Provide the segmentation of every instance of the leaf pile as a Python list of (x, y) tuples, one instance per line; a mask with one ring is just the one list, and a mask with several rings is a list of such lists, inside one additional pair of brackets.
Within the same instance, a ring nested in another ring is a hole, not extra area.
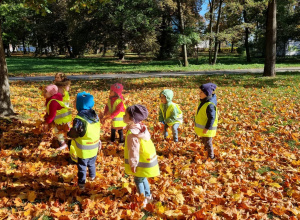
[[(101, 138), (103, 142), (103, 148), (97, 159), (97, 175), (95, 181), (86, 183), (86, 191), (79, 191), (77, 185), (77, 167), (68, 163), (68, 151), (58, 152), (51, 146), (52, 132), (39, 132), (38, 127), (45, 111), (44, 100), (38, 94), (38, 88), (42, 83), (33, 83), (16, 82), (11, 85), (13, 106), (24, 119), (20, 120), (1, 119), (0, 132), (1, 149), (0, 154), (0, 219), (159, 219), (272, 219), (300, 219), (300, 168), (299, 145), (300, 127), (299, 123), (300, 115), (299, 92), (300, 74), (279, 76), (275, 79), (259, 78), (255, 75), (245, 76), (238, 75), (230, 76), (189, 77), (154, 79), (134, 79), (120, 80), (125, 89), (124, 95), (127, 106), (133, 104), (144, 104), (148, 109), (150, 114), (145, 123), (148, 127), (157, 150), (161, 172), (161, 176), (149, 179), (154, 199), (153, 203), (148, 204), (145, 210), (141, 209), (143, 198), (137, 194), (133, 178), (124, 174), (122, 146), (106, 144), (111, 134), (109, 125), (103, 125)], [(193, 119), (199, 100), (199, 84), (213, 82), (218, 85), (217, 91), (219, 115), (218, 135), (214, 138), (216, 160), (207, 160), (207, 155), (199, 139), (193, 131)], [(162, 126), (158, 121), (159, 93), (166, 88), (172, 89), (175, 95), (173, 100), (180, 105), (184, 115), (184, 124), (180, 128), (179, 143), (174, 143), (171, 137), (163, 141)], [(97, 112), (103, 111), (108, 95), (109, 85), (117, 81), (107, 80), (73, 82), (71, 96), (73, 100), (76, 93), (82, 91), (90, 92), (95, 98), (95, 108)]]

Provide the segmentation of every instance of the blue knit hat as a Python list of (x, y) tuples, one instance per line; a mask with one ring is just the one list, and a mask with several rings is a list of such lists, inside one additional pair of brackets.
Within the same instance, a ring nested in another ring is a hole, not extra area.
[(205, 94), (208, 96), (211, 96), (212, 94), (215, 90), (217, 86), (215, 84), (211, 83), (205, 83), (207, 84), (202, 84), (200, 87), (200, 88), (203, 92)]
[(76, 107), (77, 111), (92, 109), (94, 105), (94, 98), (90, 93), (86, 93), (84, 90), (84, 92), (78, 93), (76, 99)]

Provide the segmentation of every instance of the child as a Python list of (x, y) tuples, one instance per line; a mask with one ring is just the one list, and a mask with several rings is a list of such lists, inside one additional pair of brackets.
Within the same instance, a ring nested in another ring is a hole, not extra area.
[(66, 77), (64, 73), (56, 73), (55, 78), (54, 84), (58, 87), (58, 92), (62, 94), (63, 98), (63, 101), (68, 108), (69, 106), (70, 98), (69, 93), (68, 93), (70, 89), (71, 81), (68, 79)]
[(173, 137), (174, 142), (178, 142), (178, 128), (180, 124), (182, 124), (183, 119), (182, 112), (179, 108), (180, 107), (176, 104), (172, 102), (173, 95), (173, 91), (168, 89), (164, 89), (160, 94), (160, 97), (161, 101), (159, 113), (159, 121), (164, 124), (164, 138), (168, 137), (168, 133), (167, 131), (168, 127), (172, 127)]
[(98, 148), (101, 149), (100, 132), (100, 124), (98, 116), (94, 110), (92, 109), (94, 105), (94, 99), (92, 95), (86, 92), (82, 92), (77, 94), (75, 102), (78, 113), (73, 122), (73, 126), (67, 135), (72, 139), (70, 147), (70, 155), (72, 160), (77, 163), (78, 171), (78, 186), (82, 189), (86, 188), (85, 187), (87, 167), (89, 170), (89, 174), (90, 180), (94, 180), (96, 176), (96, 169), (95, 165), (98, 151)]
[(123, 129), (126, 125), (127, 124), (123, 122), (123, 116), (125, 113), (125, 106), (123, 102), (124, 98), (123, 99), (122, 92), (123, 88), (122, 84), (116, 83), (110, 86), (110, 93), (108, 102), (105, 107), (104, 114), (104, 116), (102, 124), (104, 124), (107, 119), (110, 118), (112, 119), (111, 132), (111, 142), (114, 142), (115, 140), (116, 131), (118, 131), (119, 137), (119, 143), (124, 143), (123, 130)]
[(218, 121), (218, 114), (216, 104), (216, 95), (211, 94), (216, 90), (216, 85), (212, 83), (208, 83), (200, 86), (200, 103), (197, 110), (195, 118), (195, 126), (194, 128), (197, 135), (201, 137), (203, 143), (208, 153), (209, 158), (213, 159), (215, 158), (214, 153), (213, 145), (212, 143), (212, 139), (216, 134), (217, 127)]
[(127, 123), (127, 131), (124, 149), (125, 169), (125, 173), (128, 174), (134, 175), (134, 180), (139, 194), (144, 194), (145, 198), (143, 205), (144, 208), (147, 203), (152, 201), (152, 197), (147, 177), (154, 177), (160, 174), (157, 158), (155, 147), (153, 143), (150, 138), (151, 138), (146, 126), (140, 122), (148, 117), (148, 112), (145, 106), (139, 105), (134, 105), (127, 108), (124, 116), (123, 117), (124, 122)]
[(72, 118), (71, 112), (67, 106), (62, 102), (62, 95), (58, 92), (58, 88), (57, 86), (52, 84), (45, 87), (44, 92), (43, 94), (46, 99), (46, 104), (47, 112), (44, 118), (45, 118), (45, 124), (44, 124), (47, 128), (53, 121), (55, 125), (54, 129), (55, 135), (57, 138), (59, 142), (60, 148), (59, 146), (58, 150), (62, 150), (66, 148), (68, 146), (65, 142), (64, 135), (64, 131), (69, 130), (69, 123), (71, 122)]

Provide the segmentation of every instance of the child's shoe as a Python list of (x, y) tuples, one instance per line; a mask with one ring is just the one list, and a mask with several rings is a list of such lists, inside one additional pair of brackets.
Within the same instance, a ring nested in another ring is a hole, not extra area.
[(85, 184), (78, 184), (78, 185), (81, 190), (85, 190)]
[(153, 198), (151, 194), (149, 197), (146, 197), (147, 203), (152, 203), (153, 202)]
[(142, 208), (145, 208), (148, 203), (148, 201), (146, 197), (143, 203)]
[(91, 181), (95, 180), (95, 177), (89, 177), (90, 182)]

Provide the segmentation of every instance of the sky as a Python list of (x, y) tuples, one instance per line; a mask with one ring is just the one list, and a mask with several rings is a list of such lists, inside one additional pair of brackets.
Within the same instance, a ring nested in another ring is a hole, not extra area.
[(207, 12), (208, 8), (207, 10), (208, 2), (207, 0), (204, 0), (204, 2), (202, 6), (202, 8), (200, 12), (200, 15), (204, 17), (204, 14)]

